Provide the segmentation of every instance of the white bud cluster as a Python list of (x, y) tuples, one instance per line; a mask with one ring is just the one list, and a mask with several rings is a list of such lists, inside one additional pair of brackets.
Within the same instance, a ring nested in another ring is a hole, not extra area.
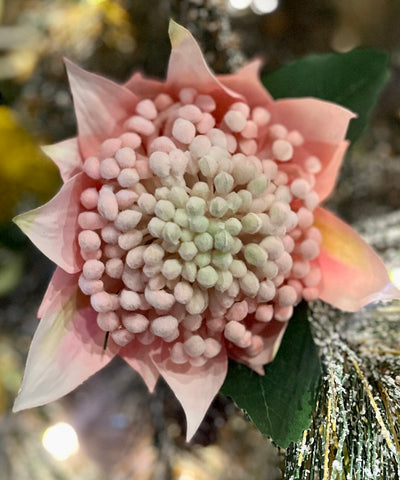
[(300, 132), (287, 130), (284, 125), (273, 123), (269, 112), (263, 107), (251, 108), (243, 102), (232, 103), (218, 124), (213, 114), (219, 105), (211, 96), (198, 94), (194, 89), (180, 90), (178, 102), (165, 93), (139, 102), (134, 115), (126, 120), (124, 135), (104, 141), (97, 155), (86, 159), (83, 168), (92, 183), (81, 194), (82, 211), (79, 216), (80, 231), (78, 241), (84, 263), (78, 286), (89, 297), (100, 328), (109, 333), (116, 344), (123, 346), (134, 340), (149, 346), (157, 337), (170, 344), (172, 362), (200, 366), (220, 353), (223, 341), (232, 350), (246, 357), (255, 357), (262, 351), (269, 321), (288, 321), (295, 305), (303, 298), (310, 300), (317, 298), (321, 275), (315, 261), (319, 254), (320, 232), (314, 225), (313, 210), (318, 205), (318, 196), (313, 189), (315, 178), (322, 168), (320, 160), (312, 155), (293, 166), (291, 162), (304, 142)]

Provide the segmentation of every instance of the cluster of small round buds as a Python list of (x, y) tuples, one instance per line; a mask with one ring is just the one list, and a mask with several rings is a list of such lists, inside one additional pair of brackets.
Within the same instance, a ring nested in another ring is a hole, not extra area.
[[(83, 169), (97, 186), (85, 189), (79, 198), (83, 209), (77, 220), (81, 229), (78, 242), (84, 262), (79, 284), (82, 292), (89, 296), (100, 328), (108, 332), (115, 343), (123, 347), (134, 339), (146, 346), (158, 338), (170, 344), (171, 360), (177, 364), (200, 366), (221, 352), (221, 334), (231, 348), (242, 349), (246, 356), (257, 356), (262, 350), (265, 324), (273, 319), (284, 322), (290, 318), (294, 307), (302, 298), (317, 299), (321, 273), (314, 261), (318, 256), (321, 237), (319, 230), (313, 226), (314, 218), (312, 212), (320, 200), (313, 188), (315, 175), (323, 168), (318, 157), (310, 156), (303, 160), (304, 177), (293, 178), (291, 168), (285, 169), (295, 157), (296, 148), (305, 142), (297, 130), (290, 131), (282, 124), (270, 124), (270, 113), (263, 107), (251, 107), (240, 101), (233, 103), (217, 120), (213, 113), (217, 106), (213, 96), (200, 94), (193, 88), (184, 88), (178, 94), (178, 102), (165, 93), (138, 102), (134, 114), (123, 123), (126, 130), (119, 138), (110, 138), (102, 143), (97, 156), (86, 158)], [(266, 154), (259, 155), (258, 137), (261, 132), (270, 144), (262, 146)]]

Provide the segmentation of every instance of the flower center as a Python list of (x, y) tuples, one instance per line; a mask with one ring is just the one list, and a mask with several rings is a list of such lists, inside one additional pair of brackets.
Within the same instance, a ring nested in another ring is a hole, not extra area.
[[(270, 113), (263, 107), (250, 108), (242, 101), (232, 104), (218, 123), (212, 113), (217, 109), (214, 99), (188, 88), (181, 90), (177, 102), (165, 93), (138, 103), (135, 114), (124, 123), (125, 134), (103, 141), (97, 156), (85, 159), (83, 170), (94, 183), (81, 194), (82, 211), (78, 219), (81, 229), (78, 239), (84, 263), (78, 286), (89, 297), (100, 328), (110, 333), (116, 343), (123, 346), (135, 339), (146, 345), (160, 339), (170, 344), (172, 362), (201, 365), (220, 352), (222, 340), (237, 355), (255, 356), (260, 353), (271, 320), (286, 321), (291, 317), (294, 306), (303, 298), (310, 300), (317, 297), (321, 274), (314, 260), (319, 255), (320, 232), (313, 225), (313, 211), (319, 200), (313, 188), (315, 176), (321, 169), (321, 162), (317, 157), (304, 154), (302, 137), (298, 131), (289, 131), (281, 124), (270, 124)], [(292, 161), (297, 154), (303, 161)]]

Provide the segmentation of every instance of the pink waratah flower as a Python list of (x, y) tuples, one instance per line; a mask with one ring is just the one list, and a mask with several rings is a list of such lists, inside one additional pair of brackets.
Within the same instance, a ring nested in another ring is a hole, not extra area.
[(58, 194), (46, 205), (16, 217), (16, 222), (40, 250), (58, 265), (38, 312), (41, 321), (33, 339), (20, 394), (15, 403), (15, 411), (41, 405), (65, 395), (104, 366), (118, 353), (141, 376), (151, 392), (160, 374), (164, 377), (183, 407), (187, 418), (187, 439), (192, 437), (226, 377), (228, 356), (263, 374), (263, 366), (273, 359), (295, 305), (302, 300), (321, 299), (342, 310), (355, 311), (370, 302), (398, 297), (381, 260), (353, 229), (318, 205), (332, 193), (348, 143), (344, 138), (353, 113), (337, 105), (312, 98), (273, 100), (258, 79), (259, 61), (252, 62), (233, 75), (212, 75), (196, 42), (187, 30), (171, 21), (170, 30), (172, 49), (166, 82), (150, 81), (137, 72), (123, 87), (66, 62), (78, 124), (78, 137), (44, 148), (60, 170), (64, 184)]

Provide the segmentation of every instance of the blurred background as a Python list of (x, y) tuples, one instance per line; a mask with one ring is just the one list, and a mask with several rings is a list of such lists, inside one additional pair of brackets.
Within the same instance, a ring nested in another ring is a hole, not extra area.
[(74, 135), (76, 126), (62, 58), (67, 57), (83, 67), (123, 83), (136, 68), (155, 78), (165, 75), (170, 48), (167, 34), (168, 18), (172, 17), (191, 30), (201, 44), (211, 67), (218, 73), (233, 71), (254, 56), (263, 56), (267, 72), (310, 53), (345, 52), (359, 46), (375, 47), (390, 53), (392, 76), (367, 130), (349, 154), (337, 192), (330, 205), (351, 223), (400, 209), (400, 1), (396, 0), (242, 0), (145, 0), (0, 0), (0, 389), (0, 480), (51, 480), (55, 479), (114, 480), (270, 480), (281, 478), (280, 464), (283, 456), (245, 420), (229, 399), (217, 397), (191, 445), (184, 444), (184, 415), (167, 387), (160, 381), (155, 395), (149, 396), (142, 382), (132, 370), (118, 359), (65, 398), (44, 407), (13, 414), (11, 408), (19, 387), (30, 342), (37, 324), (36, 313), (54, 266), (36, 250), (11, 222), (13, 215), (44, 203), (59, 189), (60, 179), (55, 168), (39, 149), (37, 145), (52, 143)]

